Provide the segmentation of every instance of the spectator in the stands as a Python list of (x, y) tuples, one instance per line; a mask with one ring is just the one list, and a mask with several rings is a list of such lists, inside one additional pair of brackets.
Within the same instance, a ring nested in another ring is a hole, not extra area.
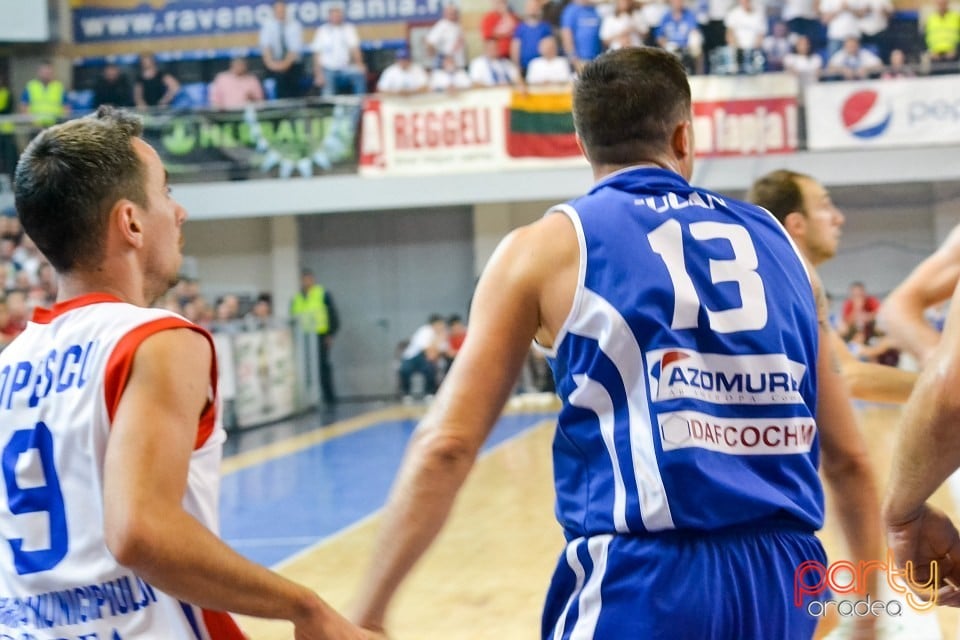
[(859, 20), (866, 12), (862, 0), (821, 0), (819, 8), (821, 20), (827, 27), (827, 33), (828, 47), (827, 51), (828, 59), (844, 47), (844, 43), (851, 38), (860, 38), (861, 34)]
[(440, 67), (432, 70), (430, 73), (429, 86), (429, 91), (454, 93), (458, 91), (471, 88), (472, 84), (469, 76), (466, 71), (458, 66), (453, 56), (445, 56)]
[(875, 50), (882, 59), (886, 59), (890, 51), (887, 32), (890, 16), (894, 13), (894, 8), (890, 0), (861, 0), (864, 4), (858, 23), (861, 34), (861, 45)]
[(603, 18), (601, 24), (600, 37), (605, 49), (612, 50), (624, 47), (632, 47), (641, 46), (649, 29), (643, 18), (642, 14), (637, 8), (633, 0), (616, 0), (613, 13)]
[(566, 57), (558, 55), (558, 47), (556, 39), (552, 36), (547, 36), (541, 40), (539, 50), (541, 55), (531, 61), (526, 74), (526, 81), (527, 85), (559, 84), (568, 84), (573, 81), (574, 75), (569, 61)]
[(264, 93), (259, 79), (249, 71), (246, 59), (242, 56), (236, 56), (231, 61), (228, 69), (217, 74), (210, 88), (209, 97), (211, 106), (216, 109), (240, 109), (249, 104), (264, 101)]
[(949, 7), (949, 0), (935, 0), (935, 11), (928, 14), (923, 22), (923, 29), (927, 52), (930, 61), (934, 63), (933, 72), (938, 72), (937, 63), (955, 63), (958, 59), (958, 45), (960, 45), (960, 13)]
[[(718, 48), (728, 46), (726, 19), (731, 10), (736, 6), (738, 0), (707, 0), (699, 3), (702, 8), (705, 2), (705, 15), (698, 15), (703, 37), (703, 46), (705, 58), (712, 64), (713, 52)], [(715, 72), (711, 65), (710, 72)], [(716, 56), (720, 59), (724, 56)], [(657, 21), (656, 25), (661, 24)]]
[(670, 0), (670, 10), (664, 16), (657, 30), (657, 38), (659, 46), (677, 55), (683, 62), (688, 71), (692, 73), (703, 73), (703, 61), (702, 54), (703, 38), (698, 26), (696, 17), (692, 11), (686, 7), (683, 0)]
[(66, 91), (63, 83), (55, 78), (52, 64), (48, 61), (43, 61), (37, 68), (36, 78), (29, 80), (21, 95), (20, 102), (20, 112), (33, 116), (35, 127), (46, 127), (54, 124), (69, 113), (69, 106), (66, 101)]
[(890, 59), (889, 63), (881, 74), (882, 79), (908, 78), (916, 75), (914, 70), (907, 64), (904, 52), (900, 49), (893, 49), (890, 54)]
[(510, 9), (507, 0), (492, 0), (492, 8), (482, 17), (480, 30), (482, 39), (486, 41), (492, 39), (496, 41), (495, 56), (501, 58), (509, 58), (511, 43), (516, 28), (520, 22)]
[(818, 81), (820, 75), (823, 68), (823, 61), (820, 55), (811, 51), (810, 39), (803, 35), (798, 35), (795, 45), (795, 51), (786, 55), (783, 62), (785, 71), (794, 75), (798, 78), (801, 88)]
[(263, 63), (269, 75), (275, 82), (276, 97), (282, 99), (299, 97), (303, 95), (302, 87), (303, 69), (301, 58), (303, 43), (303, 31), (302, 26), (292, 13), (287, 10), (286, 1), (275, 1), (273, 5), (273, 14), (260, 26), (259, 41)]
[(658, 46), (658, 29), (664, 18), (670, 10), (666, 0), (639, 0), (641, 14), (645, 23), (649, 26), (649, 31), (645, 39), (645, 44), (652, 46)]
[(428, 86), (428, 78), (426, 72), (421, 65), (412, 62), (409, 50), (403, 47), (395, 52), (395, 61), (382, 72), (377, 84), (377, 91), (384, 94), (401, 95), (410, 95), (426, 91)]
[(11, 341), (26, 329), (29, 318), (29, 310), (27, 306), (27, 300), (25, 291), (17, 289), (6, 292), (6, 321), (4, 325), (0, 327), (0, 333), (7, 342)]
[(140, 108), (153, 107), (164, 107), (169, 106), (180, 91), (180, 83), (172, 74), (163, 70), (158, 66), (155, 56), (151, 53), (140, 54), (139, 63), (139, 72), (133, 87), (135, 105)]
[(830, 77), (848, 80), (863, 79), (879, 75), (883, 69), (883, 64), (879, 57), (870, 50), (861, 47), (859, 37), (849, 37), (844, 43), (843, 48), (832, 55), (827, 64), (827, 68), (824, 75)]
[(517, 84), (520, 79), (516, 68), (508, 58), (498, 57), (499, 45), (496, 39), (491, 38), (484, 41), (482, 54), (471, 60), (468, 71), (470, 79), (474, 86), (484, 87), (499, 86), (507, 86)]
[(540, 0), (527, 0), (524, 13), (523, 20), (516, 28), (511, 44), (511, 53), (510, 57), (515, 66), (519, 69), (521, 75), (525, 77), (527, 68), (530, 62), (539, 55), (539, 43), (545, 37), (553, 35), (553, 30), (550, 24), (542, 18), (543, 10)]
[(466, 338), (467, 332), (467, 328), (460, 315), (454, 314), (447, 319), (448, 330), (447, 343), (447, 358), (452, 361), (460, 351)]
[(414, 374), (420, 374), (424, 380), (424, 393), (429, 394), (435, 394), (437, 387), (437, 378), (442, 355), (446, 352), (447, 328), (444, 318), (438, 314), (432, 314), (428, 319), (427, 323), (418, 328), (408, 342), (402, 353), (399, 371), (399, 379), (401, 393), (405, 398), (410, 395), (412, 378)]
[(571, 0), (563, 11), (561, 18), (561, 36), (564, 53), (576, 72), (579, 71), (583, 65), (597, 57), (602, 52), (602, 44), (600, 38), (600, 24), (601, 20), (596, 8), (589, 0)]
[(788, 25), (784, 22), (778, 21), (773, 24), (772, 33), (763, 39), (762, 48), (765, 61), (765, 70), (772, 72), (784, 71), (784, 58), (793, 51), (793, 46), (790, 39)]
[(268, 328), (273, 323), (272, 295), (268, 293), (259, 294), (250, 311), (244, 318), (245, 325), (248, 330)]
[(117, 107), (134, 107), (133, 91), (130, 81), (117, 64), (108, 62), (104, 67), (94, 86), (93, 93), (93, 106), (109, 105)]
[(440, 68), (444, 57), (450, 56), (454, 58), (456, 66), (460, 68), (466, 68), (466, 51), (464, 31), (460, 22), (459, 11), (456, 5), (449, 3), (444, 6), (442, 18), (431, 27), (425, 38), (425, 44), (429, 61), (427, 65), (431, 68)]
[(311, 46), (314, 65), (314, 85), (322, 88), (322, 96), (332, 96), (346, 91), (355, 94), (365, 94), (367, 89), (367, 68), (363, 60), (358, 32), (353, 24), (345, 22), (343, 7), (334, 4), (329, 10), (328, 21), (316, 30)]
[(763, 61), (762, 48), (763, 40), (768, 31), (768, 23), (763, 10), (757, 7), (754, 0), (739, 0), (738, 4), (728, 13), (725, 22), (728, 31), (732, 32), (738, 52), (738, 60), (741, 70), (746, 73), (759, 73), (763, 71)]
[(818, 50), (824, 46), (823, 31), (817, 8), (818, 0), (784, 0), (781, 10), (780, 18), (786, 23), (791, 34), (807, 36), (813, 50)]

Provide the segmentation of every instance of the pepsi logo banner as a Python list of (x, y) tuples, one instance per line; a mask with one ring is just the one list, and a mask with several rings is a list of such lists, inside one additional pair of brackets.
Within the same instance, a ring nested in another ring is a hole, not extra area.
[(812, 150), (837, 149), (856, 149), (868, 147), (903, 147), (960, 143), (960, 85), (955, 78), (945, 77), (901, 79), (859, 82), (825, 83), (808, 87), (805, 96), (808, 148)]

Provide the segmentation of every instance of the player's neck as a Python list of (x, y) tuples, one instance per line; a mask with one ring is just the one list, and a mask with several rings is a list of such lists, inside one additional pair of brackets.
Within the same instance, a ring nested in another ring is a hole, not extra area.
[(598, 182), (603, 179), (612, 174), (626, 169), (639, 168), (658, 168), (675, 173), (682, 176), (676, 164), (665, 159), (653, 159), (623, 164), (611, 164), (593, 165), (594, 180)]
[(128, 274), (121, 276), (106, 269), (102, 269), (94, 272), (88, 271), (74, 271), (64, 274), (59, 274), (57, 302), (61, 302), (85, 295), (97, 293), (104, 293), (112, 295), (125, 302), (139, 306), (149, 306), (149, 300), (141, 283), (136, 282), (134, 277)]

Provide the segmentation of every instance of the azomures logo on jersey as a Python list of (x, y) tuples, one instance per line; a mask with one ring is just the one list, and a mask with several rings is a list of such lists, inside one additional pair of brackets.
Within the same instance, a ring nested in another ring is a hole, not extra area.
[(651, 400), (655, 402), (683, 398), (696, 399), (716, 404), (803, 404), (803, 399), (799, 391), (806, 371), (805, 365), (791, 360), (784, 354), (738, 355), (707, 354), (688, 349), (661, 349), (647, 352), (646, 357)]

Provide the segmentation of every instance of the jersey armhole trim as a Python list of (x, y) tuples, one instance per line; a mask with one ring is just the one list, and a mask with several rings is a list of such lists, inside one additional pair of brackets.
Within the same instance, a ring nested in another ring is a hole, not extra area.
[(198, 449), (209, 439), (216, 425), (217, 397), (217, 385), (218, 373), (213, 340), (211, 335), (204, 329), (184, 319), (172, 316), (149, 321), (136, 327), (124, 335), (117, 343), (109, 357), (105, 369), (104, 398), (111, 427), (124, 390), (128, 382), (137, 348), (149, 337), (164, 330), (177, 329), (189, 329), (197, 332), (204, 336), (210, 344), (212, 360), (210, 375), (211, 390), (207, 405), (200, 416), (194, 448)]
[(568, 204), (561, 204), (550, 208), (545, 215), (555, 212), (563, 213), (571, 222), (576, 232), (579, 248), (579, 260), (577, 284), (571, 309), (554, 339), (553, 347), (544, 347), (534, 340), (533, 347), (547, 358), (555, 358), (559, 347), (562, 343), (575, 319), (579, 316), (579, 313), (585, 285), (585, 278), (587, 263), (587, 254), (585, 236), (579, 215), (575, 208)]

